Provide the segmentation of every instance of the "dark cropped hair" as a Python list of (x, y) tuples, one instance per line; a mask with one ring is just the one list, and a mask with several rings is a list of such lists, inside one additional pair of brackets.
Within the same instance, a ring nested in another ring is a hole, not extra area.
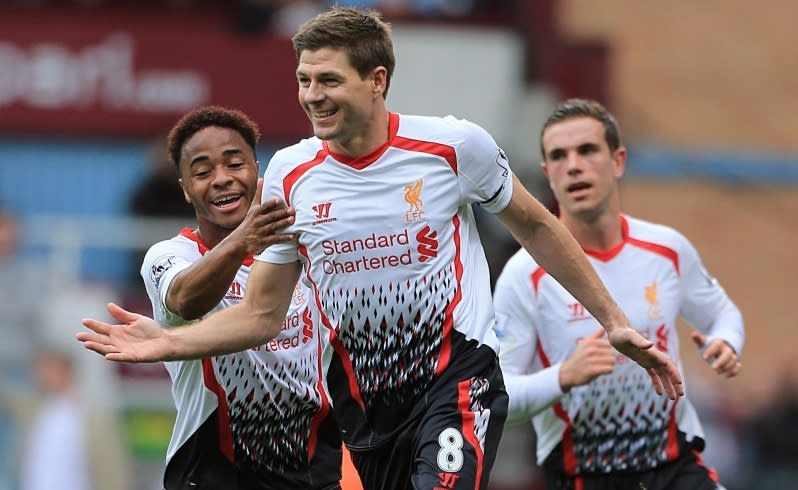
[(546, 129), (550, 126), (568, 119), (580, 117), (587, 117), (592, 118), (600, 122), (604, 126), (605, 134), (605, 139), (611, 152), (621, 147), (621, 136), (619, 127), (615, 118), (603, 105), (596, 101), (587, 99), (571, 98), (559, 104), (546, 120), (541, 130), (540, 137), (541, 151), (544, 161), (546, 157), (543, 145), (543, 135)]
[(386, 97), (396, 65), (390, 25), (382, 19), (380, 13), (374, 10), (335, 6), (328, 11), (322, 13), (302, 24), (292, 39), (297, 61), (304, 50), (315, 51), (324, 48), (345, 49), (351, 64), (363, 79), (375, 68), (381, 66), (387, 69), (386, 86), (384, 94)]
[(194, 109), (181, 117), (168, 134), (167, 143), (168, 155), (178, 170), (183, 146), (187, 140), (199, 131), (207, 127), (221, 127), (231, 129), (239, 133), (255, 154), (257, 144), (261, 136), (257, 124), (241, 111), (217, 106), (203, 106)]

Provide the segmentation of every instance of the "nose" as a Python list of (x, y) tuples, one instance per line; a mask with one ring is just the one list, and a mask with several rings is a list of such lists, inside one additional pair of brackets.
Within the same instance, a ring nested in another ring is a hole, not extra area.
[(233, 181), (232, 174), (228, 172), (224, 166), (222, 166), (216, 170), (213, 175), (212, 185), (216, 187), (225, 187)]
[(307, 104), (312, 104), (320, 102), (324, 99), (325, 96), (322, 88), (322, 84), (315, 81), (311, 81), (308, 86), (304, 88), (304, 92), (303, 97)]
[(569, 175), (574, 175), (578, 174), (582, 172), (581, 158), (577, 152), (569, 152), (566, 162), (566, 170)]

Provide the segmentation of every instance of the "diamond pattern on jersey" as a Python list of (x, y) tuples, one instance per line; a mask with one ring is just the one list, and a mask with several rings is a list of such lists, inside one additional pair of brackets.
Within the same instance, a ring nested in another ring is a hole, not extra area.
[[(218, 381), (225, 391), (231, 432), (233, 437), (236, 462), (248, 466), (254, 472), (282, 472), (304, 468), (309, 460), (307, 444), (311, 436), (311, 425), (321, 403), (316, 392), (309, 389), (302, 393), (291, 390), (281, 379), (313, 379), (316, 360), (314, 356), (297, 360), (271, 361), (269, 366), (249, 355), (229, 355), (214, 358), (215, 373)], [(263, 371), (270, 371), (270, 376), (258, 376)]]
[(414, 282), (410, 280), (350, 290), (328, 291), (322, 294), (324, 310), (332, 322), (338, 319), (337, 337), (349, 354), (359, 390), (367, 411), (376, 407), (409, 404), (425, 391), (435, 376), (443, 335), (446, 307), (455, 295), (454, 272), (451, 267), (438, 271), (434, 276)]
[(651, 388), (650, 379), (644, 374), (635, 374), (620, 377), (608, 376), (599, 378), (588, 386), (584, 397), (568, 395), (567, 405), (572, 407), (572, 437), (577, 474), (604, 473), (627, 470), (639, 471), (652, 468), (668, 460), (668, 426), (672, 418), (673, 402), (666, 398), (657, 396)]

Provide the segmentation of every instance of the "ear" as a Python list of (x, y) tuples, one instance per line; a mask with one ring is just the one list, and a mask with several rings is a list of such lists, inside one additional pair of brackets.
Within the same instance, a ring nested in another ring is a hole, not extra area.
[(387, 82), (387, 69), (382, 66), (377, 66), (372, 72), (371, 80), (372, 82), (372, 89), (375, 95), (379, 95), (381, 96), (385, 93)]
[(187, 193), (183, 179), (182, 178), (177, 180), (183, 192), (184, 198), (188, 204), (192, 205), (191, 199), (188, 193)]
[(626, 158), (627, 156), (627, 151), (625, 147), (621, 146), (622, 147), (617, 148), (613, 154), (614, 175), (616, 179), (620, 179), (624, 175), (625, 171)]

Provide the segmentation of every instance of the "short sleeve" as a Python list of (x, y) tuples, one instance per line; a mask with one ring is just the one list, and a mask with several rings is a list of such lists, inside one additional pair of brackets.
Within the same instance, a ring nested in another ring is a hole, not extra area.
[[(285, 194), (283, 183), (285, 177), (286, 167), (281, 160), (281, 152), (277, 152), (270, 161), (264, 173), (264, 182), (262, 196), (262, 202), (272, 199), (276, 197), (284, 201), (290, 206), (291, 204)], [(298, 261), (299, 257), (297, 245), (295, 241), (272, 244), (261, 253), (254, 256), (255, 259), (260, 261), (277, 264), (286, 264)], [(294, 232), (293, 225), (285, 229), (284, 232), (289, 233)]]
[(142, 264), (141, 275), (144, 281), (146, 290), (152, 306), (154, 318), (162, 325), (166, 327), (177, 326), (188, 323), (186, 320), (168, 309), (166, 302), (167, 293), (173, 279), (182, 271), (191, 266), (192, 261), (179, 252), (179, 250), (167, 241), (158, 243), (149, 249)]
[(457, 154), (459, 186), (465, 204), (476, 203), (491, 213), (497, 213), (503, 210), (509, 203), (512, 196), (512, 174), (507, 156), (488, 132), (479, 126), (467, 121), (462, 121), (462, 140), (456, 148)]

